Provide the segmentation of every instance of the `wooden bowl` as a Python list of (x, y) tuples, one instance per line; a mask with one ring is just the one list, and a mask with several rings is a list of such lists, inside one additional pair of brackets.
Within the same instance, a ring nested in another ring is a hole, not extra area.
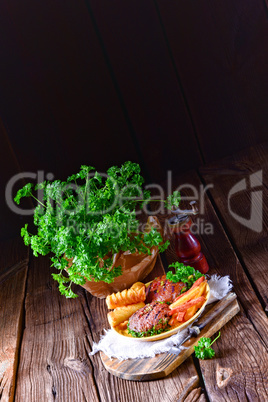
[(151, 272), (154, 267), (158, 253), (158, 248), (154, 246), (151, 250), (152, 255), (140, 254), (138, 253), (132, 254), (128, 251), (121, 254), (120, 255), (116, 262), (116, 266), (122, 265), (123, 273), (118, 277), (116, 277), (112, 283), (107, 283), (102, 281), (96, 282), (87, 280), (83, 287), (93, 295), (99, 298), (105, 298), (109, 295), (123, 290), (131, 287), (133, 283), (141, 281)]
[[(92, 281), (86, 280), (86, 283), (82, 287), (84, 288), (94, 296), (100, 298), (105, 298), (109, 295), (131, 287), (133, 283), (144, 280), (143, 279), (151, 272), (155, 265), (158, 253), (158, 247), (152, 246), (150, 255), (136, 252), (137, 253), (131, 253), (128, 251), (116, 253), (113, 257), (113, 267), (122, 266), (122, 275), (116, 277), (112, 283), (107, 283), (103, 281)], [(145, 231), (150, 231), (151, 227), (155, 228), (162, 234), (163, 234), (160, 222), (156, 216), (149, 216), (146, 225)], [(72, 265), (72, 259), (68, 259), (69, 265), (66, 270)]]

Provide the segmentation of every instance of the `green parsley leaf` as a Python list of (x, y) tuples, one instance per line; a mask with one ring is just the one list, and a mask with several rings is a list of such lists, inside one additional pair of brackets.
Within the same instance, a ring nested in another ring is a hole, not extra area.
[(22, 189), (18, 190), (18, 191), (14, 199), (14, 201), (18, 204), (20, 204), (20, 201), (22, 197), (28, 197), (32, 195), (32, 189), (34, 185), (31, 183), (27, 183)]
[(198, 341), (198, 345), (194, 347), (195, 352), (195, 356), (200, 359), (209, 359), (215, 356), (215, 352), (211, 347), (212, 344), (219, 338), (221, 333), (219, 332), (218, 336), (212, 342), (210, 338), (203, 337)]
[(174, 206), (177, 207), (178, 207), (181, 199), (181, 196), (179, 191), (175, 191), (170, 195), (168, 196), (166, 202), (165, 200), (165, 205), (167, 209), (172, 210)]
[(190, 266), (185, 266), (184, 264), (177, 261), (169, 265), (169, 267), (173, 267), (175, 268), (175, 272), (173, 273), (172, 271), (168, 271), (166, 275), (167, 279), (168, 279), (173, 282), (180, 282), (180, 281), (186, 284), (187, 288), (186, 290), (190, 288), (196, 280), (205, 275), (201, 274), (201, 273)]
[[(132, 336), (138, 338), (147, 337), (157, 335), (167, 331), (171, 328), (170, 327), (168, 324), (166, 327), (158, 329), (157, 330), (155, 325), (152, 329), (151, 329), (147, 331), (139, 332), (134, 331), (129, 328), (129, 321), (127, 325), (128, 333)], [(161, 321), (160, 319), (159, 323)]]

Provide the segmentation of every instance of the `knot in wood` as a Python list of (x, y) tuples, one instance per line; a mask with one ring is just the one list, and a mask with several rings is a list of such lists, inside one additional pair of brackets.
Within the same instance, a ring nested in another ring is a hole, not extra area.
[(216, 373), (216, 378), (217, 384), (219, 388), (223, 388), (227, 385), (230, 380), (233, 373), (233, 370), (230, 368), (224, 368), (219, 366), (219, 364), (217, 364)]
[(65, 358), (64, 361), (64, 366), (69, 368), (77, 372), (83, 373), (85, 372), (89, 372), (91, 371), (86, 361), (81, 360), (78, 358)]

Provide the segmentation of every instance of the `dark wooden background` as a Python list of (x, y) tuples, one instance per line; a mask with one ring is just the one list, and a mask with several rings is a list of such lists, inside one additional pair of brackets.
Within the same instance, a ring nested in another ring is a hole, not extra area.
[(112, 165), (129, 160), (140, 162), (147, 181), (163, 182), (169, 169), (176, 173), (199, 167), (267, 139), (268, 115), (268, 18), (267, 3), (263, 0), (95, 0), (77, 0), (36, 2), (32, 0), (18, 1), (2, 0), (0, 4), (0, 69), (1, 201), (0, 238), (12, 236), (21, 225), (19, 218), (6, 207), (4, 189), (9, 179), (18, 172), (43, 170), (61, 178), (78, 170), (81, 164), (91, 164), (101, 171)]

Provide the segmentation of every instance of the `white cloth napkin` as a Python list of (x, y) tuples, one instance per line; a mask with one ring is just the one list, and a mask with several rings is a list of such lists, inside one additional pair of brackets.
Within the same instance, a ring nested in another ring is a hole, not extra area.
[[(173, 346), (174, 346), (184, 339), (187, 334), (187, 328), (170, 337), (159, 341), (148, 342), (144, 342), (137, 339), (124, 338), (112, 330), (104, 330), (105, 332), (98, 344), (93, 342), (93, 349), (90, 355), (93, 355), (99, 351), (103, 351), (110, 358), (114, 357), (120, 360), (149, 357), (153, 357), (157, 354), (166, 352)], [(210, 296), (208, 302), (208, 304), (221, 299), (232, 289), (232, 284), (229, 276), (221, 277), (217, 275), (212, 275), (208, 282), (210, 289)]]

